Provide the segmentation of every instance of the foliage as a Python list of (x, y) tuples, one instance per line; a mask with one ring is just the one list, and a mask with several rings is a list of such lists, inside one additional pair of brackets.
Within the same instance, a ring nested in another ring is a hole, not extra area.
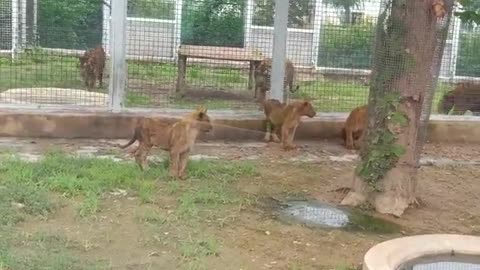
[(385, 95), (383, 99), (379, 99), (377, 103), (376, 114), (376, 121), (383, 122), (383, 125), (377, 125), (377, 128), (370, 131), (368, 136), (369, 142), (369, 148), (362, 155), (362, 160), (357, 172), (364, 180), (374, 188), (378, 189), (377, 182), (383, 178), (386, 172), (393, 168), (400, 157), (405, 153), (405, 149), (400, 145), (396, 144), (397, 137), (388, 127), (392, 125), (396, 125), (403, 126), (408, 124), (408, 119), (397, 110), (400, 103), (400, 96), (397, 94), (391, 93), (386, 95)]
[(65, 0), (61, 1), (55, 0), (43, 0), (38, 2), (38, 41), (40, 46), (52, 48), (83, 49), (94, 47), (101, 43), (102, 33), (102, 10), (103, 2), (98, 0)]
[(361, 5), (360, 4), (364, 2), (364, 0), (326, 0), (327, 1), (325, 3), (329, 4), (336, 8), (343, 8), (345, 12), (345, 15), (344, 22), (348, 24), (351, 22), (351, 10), (353, 7), (357, 7)]
[(458, 1), (463, 7), (463, 11), (456, 12), (455, 16), (456, 15), (465, 23), (475, 23), (480, 25), (480, 1), (476, 0), (458, 0)]
[(155, 19), (168, 19), (173, 20), (175, 16), (175, 1), (171, 0), (128, 0), (128, 16), (131, 17), (152, 18)]
[(467, 76), (480, 77), (480, 54), (478, 53), (480, 46), (480, 31), (465, 31), (460, 33), (460, 37), (458, 54), (456, 74), (460, 76)]
[(0, 25), (2, 26), (2, 33), (0, 36), (0, 49), (10, 49), (11, 47), (11, 38), (10, 31), (7, 31), (3, 32), (4, 30), (3, 29), (11, 29), (11, 1), (5, 1), (7, 2), (2, 2), (2, 6), (0, 9)]
[(243, 17), (245, 5), (245, 1), (241, 0), (188, 0), (184, 2), (182, 17), (182, 35), (181, 39), (183, 44), (199, 45), (220, 46), (243, 47), (244, 35), (244, 21)]
[(324, 66), (340, 68), (362, 68), (366, 69), (370, 68), (372, 43), (374, 39), (374, 33), (375, 25), (371, 22), (366, 22), (362, 24), (346, 25), (339, 25), (325, 24), (321, 32), (318, 59), (319, 66)]
[[(288, 27), (292, 28), (309, 29), (313, 29), (313, 20), (314, 0), (297, 0), (295, 1), (289, 1), (289, 6)], [(256, 1), (255, 10), (253, 20), (253, 25), (266, 26), (273, 26), (274, 22), (274, 0), (268, 0), (266, 1)]]

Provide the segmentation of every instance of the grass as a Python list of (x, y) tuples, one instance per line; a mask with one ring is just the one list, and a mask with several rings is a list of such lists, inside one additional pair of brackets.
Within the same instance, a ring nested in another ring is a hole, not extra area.
[[(163, 163), (158, 166), (154, 166), (145, 172), (140, 171), (133, 162), (118, 162), (108, 159), (101, 159), (71, 156), (61, 152), (51, 152), (38, 162), (27, 162), (11, 156), (5, 158), (0, 166), (0, 182), (6, 187), (0, 190), (0, 194), (7, 193), (0, 200), (0, 208), (12, 202), (25, 204), (25, 211), (36, 214), (43, 214), (49, 212), (51, 208), (46, 200), (46, 192), (56, 192), (68, 197), (78, 197), (83, 198), (78, 210), (80, 215), (84, 216), (97, 212), (100, 207), (99, 195), (117, 188), (128, 190), (131, 193), (136, 193), (142, 202), (147, 203), (151, 201), (155, 191), (155, 181), (168, 181), (167, 163)], [(240, 176), (255, 174), (255, 168), (250, 164), (200, 161), (189, 161), (189, 176), (192, 181), (199, 181), (198, 190), (189, 190), (183, 195), (185, 207), (192, 207), (187, 205), (190, 199), (194, 206), (198, 203), (211, 204), (221, 204), (231, 201), (224, 192), (228, 183)], [(10, 223), (17, 218), (8, 218), (4, 215), (0, 221), (4, 223)]]
[[(125, 98), (126, 107), (153, 107), (192, 108), (200, 102), (212, 109), (253, 109), (257, 107), (250, 101), (214, 96), (191, 99), (168, 99), (168, 92), (175, 86), (177, 70), (175, 64), (165, 63), (150, 63), (130, 61), (128, 67), (129, 84)], [(13, 62), (8, 58), (0, 56), (0, 92), (12, 88), (27, 87), (58, 87), (84, 89), (84, 85), (80, 77), (78, 67), (78, 61), (77, 57), (52, 55), (41, 51), (32, 51), (21, 55)], [(295, 98), (308, 98), (312, 99), (316, 109), (321, 112), (346, 112), (367, 102), (368, 94), (368, 87), (360, 83), (330, 80), (320, 80), (299, 81), (300, 89), (290, 97)], [(188, 84), (194, 89), (200, 88), (253, 96), (253, 91), (247, 92), (248, 74), (246, 70), (227, 68), (213, 68), (195, 64), (188, 67), (186, 78)], [(434, 113), (436, 110), (438, 101), (449, 88), (448, 84), (441, 84), (434, 99)], [(104, 89), (95, 90), (104, 93), (108, 92), (105, 86)], [(109, 83), (106, 77), (103, 82)]]
[(21, 235), (13, 226), (31, 216), (45, 218), (56, 209), (56, 203), (52, 201), (52, 193), (61, 194), (66, 197), (82, 201), (77, 209), (80, 216), (92, 215), (101, 210), (103, 194), (111, 190), (124, 189), (129, 193), (137, 194), (141, 204), (152, 201), (159, 187), (155, 184), (162, 181), (169, 194), (178, 198), (175, 210), (175, 218), (170, 218), (155, 208), (148, 209), (137, 214), (136, 221), (158, 231), (163, 225), (181, 229), (183, 233), (175, 239), (181, 243), (176, 247), (182, 259), (185, 269), (204, 269), (204, 258), (218, 255), (219, 244), (214, 236), (198, 231), (199, 226), (202, 222), (216, 220), (211, 211), (222, 216), (224, 207), (243, 203), (242, 196), (234, 191), (234, 185), (239, 178), (257, 176), (256, 165), (246, 162), (200, 161), (191, 161), (188, 166), (189, 178), (184, 183), (168, 178), (167, 162), (159, 163), (142, 173), (133, 162), (116, 162), (112, 160), (72, 156), (62, 152), (50, 152), (37, 162), (30, 162), (19, 159), (15, 156), (6, 154), (1, 157), (0, 170), (0, 252), (0, 269), (106, 269), (99, 263), (83, 262), (74, 255), (74, 246), (59, 235)]
[(23, 234), (9, 228), (4, 227), (0, 227), (0, 259), (0, 269), (9, 269), (22, 270), (41, 269), (62, 270), (66, 269), (75, 270), (86, 270), (107, 269), (105, 265), (101, 262), (92, 262), (81, 260), (74, 253), (68, 240), (60, 236), (43, 233), (38, 233), (31, 235)]

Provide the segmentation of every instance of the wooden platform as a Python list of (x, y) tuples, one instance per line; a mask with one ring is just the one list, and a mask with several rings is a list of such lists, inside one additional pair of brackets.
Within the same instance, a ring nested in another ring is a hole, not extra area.
[(186, 64), (188, 58), (210, 59), (214, 60), (237, 61), (250, 62), (249, 73), (248, 88), (249, 90), (253, 89), (255, 64), (265, 58), (262, 53), (252, 48), (241, 48), (223, 47), (207, 46), (185, 45), (181, 45), (178, 50), (178, 69), (176, 89), (177, 92), (184, 93), (185, 88)]

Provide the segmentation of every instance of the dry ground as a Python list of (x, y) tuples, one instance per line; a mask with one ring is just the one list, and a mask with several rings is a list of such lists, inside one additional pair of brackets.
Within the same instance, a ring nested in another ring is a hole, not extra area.
[[(154, 161), (150, 172), (141, 173), (131, 161), (131, 157), (113, 146), (117, 141), (21, 139), (4, 138), (0, 142), (2, 152), (14, 153), (22, 158), (32, 161), (53, 149), (61, 149), (67, 153), (91, 156), (87, 158), (68, 158), (65, 154), (53, 153), (48, 161), (37, 167), (26, 161), (5, 161), (0, 169), (0, 182), (9, 188), (8, 179), (19, 179), (14, 183), (34, 181), (38, 188), (45, 187), (48, 203), (53, 206), (41, 213), (30, 210), (45, 204), (39, 196), (13, 196), (9, 204), (23, 217), (2, 227), (3, 236), (15, 236), (0, 242), (0, 269), (287, 269), (346, 269), (359, 264), (367, 250), (380, 241), (404, 235), (427, 233), (455, 233), (480, 234), (479, 184), (480, 166), (467, 162), (479, 160), (480, 147), (469, 145), (427, 145), (423, 155), (431, 166), (423, 166), (419, 173), (419, 195), (427, 203), (423, 208), (409, 210), (401, 220), (386, 216), (380, 218), (399, 224), (401, 228), (393, 232), (381, 232), (382, 226), (355, 230), (338, 230), (316, 229), (282, 222), (276, 218), (274, 202), (294, 198), (313, 198), (336, 205), (343, 195), (331, 191), (347, 185), (354, 167), (354, 152), (346, 151), (336, 142), (301, 142), (302, 149), (284, 154), (277, 145), (254, 142), (238, 144), (217, 142), (203, 143), (196, 147), (193, 159), (207, 159), (190, 163), (190, 178), (186, 181), (168, 180), (164, 162)], [(153, 156), (165, 157), (163, 153), (156, 151)], [(112, 162), (105, 158), (119, 159)]]

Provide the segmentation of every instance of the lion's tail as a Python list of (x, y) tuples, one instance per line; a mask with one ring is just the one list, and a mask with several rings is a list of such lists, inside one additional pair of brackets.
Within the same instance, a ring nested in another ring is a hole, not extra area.
[(137, 141), (137, 140), (139, 136), (139, 129), (137, 126), (134, 131), (134, 135), (133, 136), (127, 144), (123, 145), (119, 145), (120, 148), (123, 149), (124, 149), (130, 146)]

